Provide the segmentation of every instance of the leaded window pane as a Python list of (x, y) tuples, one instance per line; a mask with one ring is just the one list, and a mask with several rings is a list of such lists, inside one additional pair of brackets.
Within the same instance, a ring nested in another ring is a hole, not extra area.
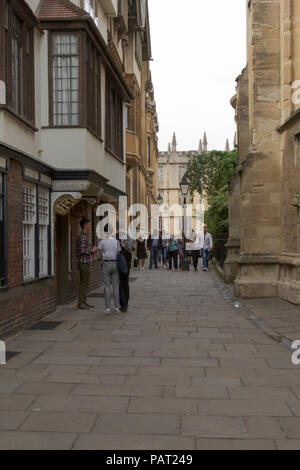
[(53, 50), (52, 67), (53, 89), (53, 124), (56, 126), (74, 126), (79, 125), (80, 121), (79, 96), (79, 35), (68, 33), (55, 33), (53, 36)]

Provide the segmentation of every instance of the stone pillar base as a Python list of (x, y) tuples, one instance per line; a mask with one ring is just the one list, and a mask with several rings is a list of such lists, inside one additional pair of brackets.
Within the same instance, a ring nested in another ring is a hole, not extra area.
[(260, 298), (279, 297), (278, 284), (279, 261), (277, 256), (253, 254), (254, 255), (246, 254), (248, 255), (243, 254), (239, 257), (238, 264), (238, 275), (234, 283), (234, 291), (236, 296), (242, 298)]
[(224, 279), (226, 283), (233, 283), (237, 277), (239, 269), (238, 261), (240, 254), (240, 240), (229, 239), (226, 246), (227, 256), (223, 267), (224, 271)]
[(279, 281), (278, 284), (279, 297), (291, 303), (298, 305), (300, 305), (300, 282), (294, 281)]
[(234, 293), (236, 297), (247, 299), (252, 298), (263, 298), (278, 297), (279, 295), (278, 285), (275, 281), (271, 279), (259, 278), (254, 279), (252, 278), (244, 278), (246, 277), (237, 279), (234, 283)]

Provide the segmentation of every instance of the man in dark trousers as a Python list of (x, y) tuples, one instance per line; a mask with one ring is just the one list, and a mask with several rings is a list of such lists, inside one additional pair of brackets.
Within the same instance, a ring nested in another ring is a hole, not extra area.
[(159, 269), (158, 266), (158, 256), (159, 250), (161, 247), (161, 240), (159, 236), (159, 232), (155, 229), (152, 234), (152, 236), (150, 233), (147, 243), (147, 247), (150, 252), (150, 264), (149, 268), (150, 270), (153, 268), (153, 264), (154, 262), (155, 269)]
[(77, 308), (83, 310), (89, 310), (90, 308), (94, 308), (94, 306), (87, 304), (87, 293), (89, 284), (91, 269), (91, 265), (94, 260), (94, 255), (97, 251), (97, 247), (92, 247), (89, 241), (88, 234), (91, 229), (91, 225), (89, 219), (83, 218), (80, 222), (80, 224), (82, 231), (77, 240), (76, 251), (78, 263), (78, 267), (80, 271), (79, 299)]
[(134, 250), (135, 244), (134, 240), (132, 240), (129, 236), (126, 238), (120, 238), (120, 234), (118, 232), (117, 237), (119, 241), (121, 246), (121, 252), (125, 259), (128, 269), (128, 274), (124, 274), (119, 271), (120, 283), (120, 311), (127, 314), (129, 301), (130, 293), (129, 280), (130, 272), (132, 261), (132, 254)]

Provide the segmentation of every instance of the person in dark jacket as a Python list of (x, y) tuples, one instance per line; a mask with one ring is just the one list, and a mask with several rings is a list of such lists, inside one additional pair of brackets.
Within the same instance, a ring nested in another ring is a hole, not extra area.
[(175, 270), (178, 270), (178, 242), (174, 237), (172, 234), (170, 241), (168, 249), (169, 255), (169, 269), (172, 270), (172, 263), (174, 263), (174, 266)]
[(152, 234), (152, 236), (150, 233), (147, 243), (147, 247), (150, 252), (150, 264), (149, 269), (151, 270), (153, 267), (153, 262), (156, 270), (157, 268), (158, 270), (158, 256), (159, 250), (161, 246), (161, 241), (159, 236), (159, 232), (155, 229)]
[(127, 314), (130, 295), (130, 290), (129, 281), (130, 271), (132, 263), (132, 254), (135, 249), (135, 245), (134, 241), (129, 236), (125, 239), (124, 237), (120, 238), (120, 234), (118, 232), (117, 237), (119, 241), (121, 246), (121, 252), (125, 259), (127, 266), (128, 270), (128, 274), (120, 273), (119, 272), (120, 280), (119, 290), (120, 294), (120, 311)]

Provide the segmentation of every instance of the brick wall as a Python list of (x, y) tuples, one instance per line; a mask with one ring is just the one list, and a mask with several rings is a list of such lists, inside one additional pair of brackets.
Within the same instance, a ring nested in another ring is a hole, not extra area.
[(21, 164), (13, 160), (10, 160), (10, 168), (7, 177), (7, 190), (8, 212), (8, 283), (11, 288), (21, 285), (23, 278), (23, 261), (22, 257), (23, 249), (23, 228), (22, 224), (23, 220), (23, 181), (22, 168)]
[[(0, 290), (0, 339), (10, 336), (25, 328), (56, 310), (56, 280), (51, 278), (23, 284), (23, 184), (22, 165), (18, 162), (11, 159), (9, 172), (7, 176), (8, 214), (8, 289)], [(72, 270), (69, 274), (66, 298), (66, 302), (72, 302), (78, 298), (79, 278), (76, 256), (76, 241), (80, 230), (79, 222), (82, 215), (91, 218), (91, 209), (87, 204), (81, 203), (81, 211), (76, 210), (71, 214), (72, 238)], [(92, 271), (90, 283), (90, 292), (101, 286), (101, 275), (100, 262), (96, 261), (92, 267)]]
[(55, 295), (55, 285), (53, 279), (37, 281), (31, 284), (23, 285), (23, 184), (22, 165), (18, 162), (11, 159), (7, 180), (8, 220), (8, 284), (9, 288), (0, 291), (0, 338), (4, 338), (13, 334), (38, 320), (48, 314), (54, 311), (56, 306)]
[(52, 285), (37, 290), (32, 288), (32, 292), (22, 293), (25, 289), (20, 290), (20, 295), (0, 302), (0, 338), (4, 338), (10, 336), (27, 327), (49, 314), (53, 312), (56, 308), (55, 289), (53, 279), (52, 281)]

